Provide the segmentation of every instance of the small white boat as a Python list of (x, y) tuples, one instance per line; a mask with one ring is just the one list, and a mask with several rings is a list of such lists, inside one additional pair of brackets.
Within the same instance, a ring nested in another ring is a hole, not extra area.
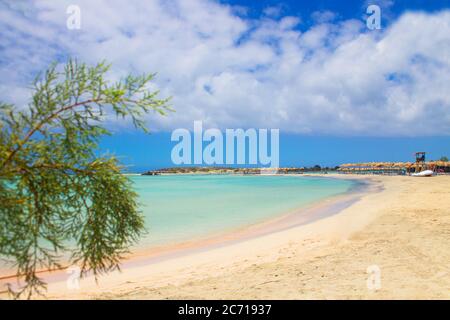
[(434, 174), (432, 170), (426, 170), (422, 171), (418, 173), (413, 173), (412, 176), (419, 177), (429, 177), (433, 175)]

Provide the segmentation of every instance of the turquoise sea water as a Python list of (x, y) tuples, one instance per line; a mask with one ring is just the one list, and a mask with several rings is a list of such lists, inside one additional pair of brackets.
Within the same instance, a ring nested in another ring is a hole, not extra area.
[(138, 193), (148, 232), (138, 244), (148, 246), (180, 242), (187, 240), (194, 239), (233, 229), (258, 223), (331, 196), (337, 195), (348, 191), (353, 185), (352, 181), (311, 177), (285, 176), (251, 176), (229, 175), (174, 175), (170, 176), (134, 176), (130, 178), (133, 182), (135, 189)]

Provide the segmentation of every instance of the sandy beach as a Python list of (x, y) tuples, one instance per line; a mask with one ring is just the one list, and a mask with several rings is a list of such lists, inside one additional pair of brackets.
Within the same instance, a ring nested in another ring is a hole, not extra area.
[[(368, 179), (381, 190), (366, 193), (355, 202), (334, 215), (308, 224), (268, 233), (221, 246), (151, 263), (125, 264), (123, 271), (101, 276), (97, 284), (92, 277), (81, 279), (79, 284), (67, 286), (71, 273), (61, 275), (49, 283), (46, 298), (57, 299), (275, 299), (450, 299), (450, 176), (440, 176), (428, 178), (416, 178), (404, 176), (347, 176), (338, 175), (337, 178)], [(367, 286), (372, 270), (379, 270), (379, 287)]]

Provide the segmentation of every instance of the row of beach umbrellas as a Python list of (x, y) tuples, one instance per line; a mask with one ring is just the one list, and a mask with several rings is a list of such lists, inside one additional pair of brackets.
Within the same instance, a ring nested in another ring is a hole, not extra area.
[(411, 168), (422, 167), (450, 167), (450, 161), (430, 161), (425, 163), (403, 162), (378, 162), (356, 163), (349, 163), (343, 164), (339, 166), (339, 170), (376, 170), (378, 169), (383, 170), (390, 170), (388, 169), (394, 170)]

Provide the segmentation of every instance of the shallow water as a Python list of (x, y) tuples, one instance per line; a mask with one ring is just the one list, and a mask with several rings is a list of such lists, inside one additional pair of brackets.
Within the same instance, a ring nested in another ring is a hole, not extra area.
[(351, 181), (338, 179), (331, 179), (314, 177), (280, 176), (203, 175), (173, 175), (169, 176), (134, 176), (130, 178), (133, 182), (136, 191), (138, 192), (148, 234), (140, 240), (139, 246), (151, 247), (157, 245), (181, 242), (187, 240), (196, 239), (222, 232), (259, 223), (332, 196), (338, 195), (346, 192), (355, 184)]

